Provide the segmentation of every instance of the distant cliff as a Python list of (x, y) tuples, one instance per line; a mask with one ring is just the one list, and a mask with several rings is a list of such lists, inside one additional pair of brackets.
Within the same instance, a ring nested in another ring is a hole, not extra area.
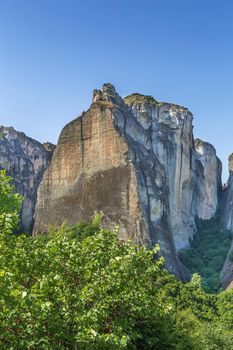
[[(229, 177), (226, 185), (224, 189), (221, 203), (222, 211), (222, 219), (224, 227), (229, 230), (233, 233), (233, 155), (232, 153), (229, 157), (228, 161), (229, 173)], [(233, 288), (233, 258), (230, 258), (231, 256), (233, 257), (233, 242), (232, 240), (232, 244), (229, 250), (222, 272), (222, 284), (224, 288), (229, 288), (227, 287)]]
[(222, 191), (222, 183), (221, 178), (222, 170), (222, 166), (221, 162), (217, 156), (215, 148), (210, 144), (199, 139), (195, 139), (196, 161), (197, 159), (196, 168), (196, 189), (197, 193), (196, 208), (196, 214), (199, 219), (207, 220), (214, 216), (219, 206), (220, 195)]
[(187, 108), (173, 104), (157, 102), (153, 97), (139, 94), (133, 94), (122, 99), (111, 84), (105, 84), (101, 90), (94, 90), (93, 101), (89, 110), (63, 128), (50, 165), (45, 172), (38, 191), (38, 199), (36, 204), (34, 233), (46, 231), (48, 224), (60, 224), (64, 221), (74, 223), (81, 219), (87, 220), (91, 218), (96, 210), (104, 213), (104, 225), (110, 227), (116, 224), (120, 224), (119, 237), (124, 240), (130, 237), (138, 244), (144, 244), (149, 247), (159, 243), (168, 268), (178, 276), (182, 276), (183, 270), (177, 257), (177, 250), (187, 247), (195, 232), (195, 218), (209, 218), (215, 214), (218, 204), (218, 196), (221, 189), (221, 164), (212, 145), (199, 140), (194, 141), (192, 130), (192, 114)]
[(21, 222), (21, 229), (29, 233), (32, 231), (34, 210), (37, 196), (37, 190), (43, 174), (51, 159), (53, 147), (51, 144), (46, 144), (46, 147), (34, 140), (28, 137), (23, 132), (18, 132), (11, 127), (6, 127), (0, 126), (0, 168), (7, 169), (8, 175), (12, 176), (16, 191), (25, 198), (22, 205)]

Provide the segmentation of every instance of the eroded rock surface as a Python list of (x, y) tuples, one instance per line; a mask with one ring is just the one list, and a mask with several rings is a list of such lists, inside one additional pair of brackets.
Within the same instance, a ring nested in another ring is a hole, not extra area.
[(18, 132), (12, 127), (6, 127), (0, 126), (0, 168), (6, 169), (8, 174), (12, 176), (16, 191), (25, 198), (22, 205), (21, 222), (21, 229), (29, 233), (32, 231), (34, 210), (37, 196), (37, 190), (43, 174), (49, 163), (52, 155), (52, 151), (48, 151), (38, 142), (26, 136), (24, 133)]
[[(183, 107), (166, 103), (158, 103), (146, 97), (143, 101), (142, 95), (139, 99), (136, 95), (132, 95), (124, 99), (130, 107), (135, 120), (147, 131), (148, 138), (144, 140), (144, 147), (148, 148), (154, 156), (158, 164), (163, 170), (163, 182), (168, 193), (163, 192), (163, 197), (168, 201), (168, 210), (166, 212), (169, 218), (169, 225), (173, 238), (176, 250), (189, 246), (189, 240), (193, 235), (195, 231), (195, 199), (194, 195), (195, 183), (195, 151), (193, 147), (192, 122), (193, 117), (190, 111)], [(165, 206), (160, 206), (160, 210), (158, 214), (161, 218)], [(154, 164), (156, 173), (158, 166)], [(154, 207), (158, 208), (157, 202)], [(141, 131), (139, 134), (144, 135)]]
[[(195, 232), (195, 216), (209, 217), (215, 213), (217, 202), (217, 193), (220, 180), (216, 173), (208, 175), (210, 169), (219, 168), (219, 162), (212, 148), (210, 152), (206, 144), (202, 153), (200, 144), (195, 151), (192, 130), (192, 114), (187, 108), (173, 104), (157, 102), (153, 97), (136, 94), (132, 94), (123, 100), (116, 92), (112, 84), (105, 84), (102, 89), (94, 91), (93, 102), (89, 110), (63, 128), (51, 164), (46, 171), (39, 188), (36, 208), (34, 233), (46, 231), (49, 224), (58, 225), (65, 221), (72, 224), (81, 219), (89, 220), (97, 210), (103, 212), (105, 226), (112, 227), (115, 223), (120, 225), (119, 237), (124, 240), (130, 237), (138, 244), (144, 244), (149, 247), (159, 243), (169, 269), (180, 276), (182, 272), (176, 251), (189, 245), (189, 240)], [(201, 177), (202, 185), (196, 183)], [(212, 199), (210, 188), (214, 188)], [(205, 203), (205, 192), (209, 192)], [(203, 201), (201, 209), (197, 203)]]
[(216, 212), (219, 202), (219, 195), (222, 189), (221, 175), (222, 171), (222, 166), (221, 162), (217, 156), (215, 148), (210, 144), (199, 139), (195, 139), (195, 146), (197, 161), (197, 167), (196, 171), (197, 177), (197, 190), (196, 211), (197, 215), (200, 219), (207, 220), (214, 216)]

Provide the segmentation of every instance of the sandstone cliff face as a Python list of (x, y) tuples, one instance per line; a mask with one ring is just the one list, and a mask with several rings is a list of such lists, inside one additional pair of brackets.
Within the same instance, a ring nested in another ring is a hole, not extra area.
[(29, 233), (32, 231), (34, 210), (35, 207), (37, 190), (39, 184), (51, 158), (51, 152), (46, 151), (44, 147), (38, 142), (26, 136), (24, 133), (18, 132), (11, 127), (6, 127), (0, 126), (0, 168), (7, 170), (8, 174), (12, 176), (16, 191), (25, 198), (22, 205), (21, 222), (21, 229)]
[[(216, 173), (208, 175), (209, 168), (219, 166), (216, 154), (205, 145), (203, 155), (199, 145), (195, 151), (192, 130), (192, 115), (188, 109), (174, 104), (159, 103), (150, 96), (134, 94), (122, 99), (111, 84), (105, 84), (102, 90), (95, 90), (91, 107), (87, 112), (64, 127), (61, 133), (51, 164), (46, 171), (38, 191), (38, 199), (36, 207), (34, 233), (46, 230), (49, 224), (61, 224), (65, 219), (70, 223), (76, 223), (79, 219), (89, 220), (97, 210), (104, 213), (104, 224), (108, 227), (115, 224), (120, 224), (119, 237), (124, 240), (130, 237), (138, 244), (144, 244), (149, 247), (159, 242), (168, 268), (178, 275), (182, 274), (176, 251), (189, 245), (189, 240), (195, 232), (195, 216), (208, 217), (214, 214), (217, 204), (217, 193), (220, 180)], [(200, 178), (203, 184), (198, 187), (197, 182)], [(212, 199), (210, 190), (215, 186)], [(201, 209), (197, 203), (203, 201)], [(204, 193), (208, 192), (207, 201)]]

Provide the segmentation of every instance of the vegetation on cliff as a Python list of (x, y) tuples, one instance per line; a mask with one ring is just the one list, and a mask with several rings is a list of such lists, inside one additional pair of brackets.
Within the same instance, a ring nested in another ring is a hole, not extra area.
[(190, 242), (190, 248), (180, 252), (180, 257), (182, 261), (192, 274), (193, 273), (198, 272), (202, 278), (202, 285), (204, 290), (208, 292), (218, 292), (220, 288), (220, 273), (223, 267), (232, 239), (230, 231), (223, 229), (220, 221), (220, 217), (217, 215), (209, 220), (197, 220), (197, 232), (194, 237)]
[[(0, 349), (30, 350), (39, 349), (43, 350), (62, 349), (106, 350), (123, 349), (135, 350), (170, 349), (229, 349), (233, 349), (233, 291), (223, 292), (219, 294), (207, 294), (202, 289), (199, 275), (194, 275), (190, 283), (183, 284), (163, 268), (163, 259), (158, 256), (159, 247), (149, 251), (143, 247), (139, 249), (130, 242), (120, 242), (117, 238), (117, 230), (110, 231), (100, 228), (100, 219), (97, 215), (91, 224), (81, 223), (69, 227), (64, 225), (58, 228), (52, 228), (48, 234), (38, 236), (34, 238), (27, 235), (13, 235), (7, 226), (2, 226), (0, 238)], [(7, 187), (7, 197), (11, 198), (6, 206), (4, 199), (0, 201), (0, 213), (13, 211), (15, 219), (21, 200), (17, 195), (12, 194), (8, 179), (3, 172), (0, 181), (1, 197)], [(15, 228), (17, 220), (11, 221), (11, 231)]]
[(144, 104), (155, 105), (159, 107), (166, 105), (180, 108), (184, 109), (188, 109), (186, 107), (171, 103), (160, 101), (156, 100), (153, 96), (149, 95), (145, 95), (138, 93), (133, 93), (129, 95), (124, 97), (124, 100), (127, 105), (131, 106), (134, 104)]
[(159, 103), (153, 96), (140, 94), (141, 93), (134, 93), (125, 97), (124, 98), (125, 103), (131, 105), (135, 103), (145, 103), (149, 104), (158, 105)]

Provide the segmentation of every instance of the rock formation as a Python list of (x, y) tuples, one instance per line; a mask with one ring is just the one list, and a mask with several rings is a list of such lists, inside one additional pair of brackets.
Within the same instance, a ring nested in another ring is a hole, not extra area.
[[(51, 158), (52, 152), (45, 149), (42, 144), (26, 136), (24, 133), (18, 132), (11, 127), (6, 127), (0, 126), (0, 168), (6, 169), (8, 174), (12, 176), (16, 191), (25, 198), (22, 205), (21, 224), (21, 229), (29, 233), (32, 231), (34, 210), (37, 196), (37, 188), (42, 178), (43, 174), (49, 163)], [(47, 147), (53, 147), (47, 144)]]
[[(233, 154), (231, 154), (228, 159), (229, 175), (229, 177), (226, 185), (223, 192), (222, 201), (222, 218), (224, 227), (229, 230), (233, 233)], [(233, 241), (231, 246), (222, 271), (222, 286), (225, 288), (229, 287), (233, 288), (233, 262), (231, 258), (230, 257), (233, 253)]]
[(223, 198), (222, 202), (223, 204), (222, 213), (224, 225), (226, 228), (233, 232), (233, 154), (231, 154), (228, 159), (229, 177), (226, 185), (223, 192)]
[(195, 232), (195, 217), (209, 218), (215, 213), (218, 202), (218, 190), (221, 185), (220, 163), (212, 146), (199, 140), (194, 144), (192, 129), (192, 114), (187, 108), (173, 104), (157, 102), (153, 97), (136, 94), (132, 94), (123, 100), (116, 92), (112, 85), (106, 83), (102, 89), (94, 91), (93, 102), (89, 110), (63, 128), (50, 165), (45, 172), (38, 191), (38, 199), (36, 204), (34, 233), (46, 231), (49, 224), (59, 225), (65, 220), (72, 224), (81, 219), (89, 220), (96, 211), (104, 213), (104, 225), (110, 227), (115, 224), (120, 224), (119, 237), (124, 240), (130, 237), (138, 244), (144, 244), (149, 247), (159, 243), (168, 268), (181, 277), (182, 271), (176, 252), (189, 245), (189, 240)]
[(217, 208), (219, 204), (219, 195), (222, 189), (221, 175), (222, 171), (222, 165), (220, 160), (216, 155), (216, 151), (214, 147), (210, 144), (199, 139), (195, 139), (195, 146), (197, 162), (196, 169), (197, 179), (196, 183), (197, 185), (196, 189), (197, 193), (196, 208), (197, 217), (202, 219), (207, 220), (214, 216)]

